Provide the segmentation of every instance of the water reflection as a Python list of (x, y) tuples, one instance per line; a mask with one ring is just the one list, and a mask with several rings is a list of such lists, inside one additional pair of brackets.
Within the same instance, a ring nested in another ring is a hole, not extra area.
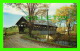
[(70, 42), (66, 41), (55, 41), (55, 43), (63, 45), (68, 45), (73, 46), (77, 46), (77, 42), (73, 41)]
[[(51, 41), (54, 43), (62, 45), (67, 45), (75, 47), (77, 47), (77, 42), (73, 41), (70, 42), (66, 41)], [(43, 42), (47, 41), (47, 39), (36, 39)]]

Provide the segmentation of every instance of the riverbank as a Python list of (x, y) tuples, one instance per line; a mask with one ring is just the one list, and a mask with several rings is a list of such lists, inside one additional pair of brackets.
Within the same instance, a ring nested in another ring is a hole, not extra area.
[(40, 41), (30, 37), (28, 35), (24, 35), (20, 37), (23, 39), (32, 41), (41, 45), (45, 45), (46, 47), (46, 45), (50, 46), (54, 46), (58, 48), (74, 48), (74, 47), (62, 45), (50, 42), (45, 41), (45, 42)]

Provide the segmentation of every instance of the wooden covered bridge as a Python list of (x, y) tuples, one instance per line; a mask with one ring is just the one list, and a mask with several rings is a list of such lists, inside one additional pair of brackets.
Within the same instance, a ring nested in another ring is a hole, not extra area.
[[(30, 26), (29, 27), (29, 22), (23, 17), (21, 17), (16, 24), (17, 25), (19, 29), (19, 33), (23, 32), (24, 34), (24, 28), (29, 28)], [(40, 34), (48, 34), (47, 25), (37, 24), (33, 23), (35, 24), (32, 24), (33, 28), (32, 26), (32, 30), (36, 30), (40, 31)], [(50, 26), (49, 24), (48, 28), (49, 26), (49, 34), (55, 34), (56, 32), (56, 28), (58, 27), (54, 26)]]

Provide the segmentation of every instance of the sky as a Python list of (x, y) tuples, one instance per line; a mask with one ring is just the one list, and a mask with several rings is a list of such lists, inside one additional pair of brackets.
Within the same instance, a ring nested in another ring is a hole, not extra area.
[[(7, 6), (6, 4), (2, 4), (4, 5), (3, 10), (3, 17), (4, 15), (3, 24), (4, 26), (2, 27), (7, 27), (14, 26), (19, 19), (23, 16), (25, 16), (25, 14), (21, 11), (15, 8), (10, 7), (12, 6)], [(49, 7), (49, 12), (48, 10), (49, 15), (54, 15), (56, 11), (56, 9), (58, 9), (63, 6), (69, 6), (73, 3), (51, 3)], [(63, 22), (62, 25), (64, 24)]]

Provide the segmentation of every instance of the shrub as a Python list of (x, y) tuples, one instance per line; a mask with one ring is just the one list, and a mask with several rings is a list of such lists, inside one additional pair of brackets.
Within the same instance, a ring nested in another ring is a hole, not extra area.
[(33, 29), (32, 34), (37, 35), (41, 34), (40, 33), (39, 31), (34, 31)]
[(29, 31), (29, 28), (25, 28), (24, 31), (26, 33), (30, 32)]
[(3, 28), (3, 34), (7, 33), (5, 34), (10, 35), (17, 34), (19, 31), (17, 25), (16, 27), (11, 26), (13, 27)]

